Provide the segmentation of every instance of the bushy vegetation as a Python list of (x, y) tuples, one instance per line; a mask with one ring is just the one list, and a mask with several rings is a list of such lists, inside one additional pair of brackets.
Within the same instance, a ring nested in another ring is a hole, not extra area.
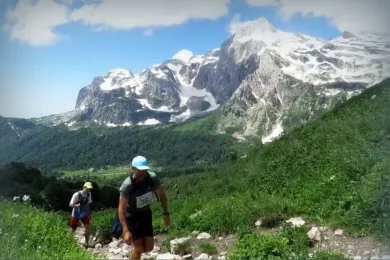
[[(210, 172), (183, 176), (166, 180), (165, 184), (170, 192), (172, 210), (177, 228), (198, 229), (219, 232), (235, 231), (252, 225), (257, 218), (277, 213), (281, 216), (301, 215), (310, 220), (340, 226), (349, 231), (357, 234), (376, 233), (384, 236), (389, 233), (388, 208), (386, 201), (389, 197), (390, 127), (390, 79), (380, 85), (369, 89), (359, 96), (353, 98), (336, 109), (328, 113), (318, 120), (301, 127), (291, 133), (236, 162)], [(204, 213), (193, 219), (188, 217), (199, 210)]]
[(54, 213), (45, 212), (35, 207), (11, 202), (0, 198), (0, 242), (1, 246), (0, 255), (0, 259), (93, 259), (94, 257), (88, 252), (78, 246), (76, 241), (71, 233), (67, 231), (67, 227), (60, 216)]
[(288, 239), (283, 237), (278, 236), (269, 234), (247, 234), (242, 237), (239, 242), (234, 249), (231, 250), (227, 256), (228, 259), (288, 259), (291, 255), (292, 251), (288, 245)]
[(309, 249), (313, 244), (306, 234), (308, 230), (307, 226), (295, 227), (290, 224), (284, 224), (281, 228), (280, 232), (276, 234), (260, 233), (248, 233), (239, 238), (239, 240), (235, 247), (230, 250), (227, 256), (228, 259), (264, 259), (293, 260), (291, 259), (307, 260), (311, 259), (320, 260), (332, 259), (339, 260), (348, 260), (342, 253), (319, 250), (321, 251), (316, 251), (310, 256)]
[(237, 144), (230, 135), (213, 135), (213, 123), (207, 124), (212, 119), (201, 119), (205, 127), (198, 129), (194, 127), (187, 131), (185, 125), (170, 126), (153, 128), (149, 127), (116, 128), (112, 129), (100, 128), (82, 128), (76, 131), (69, 130), (64, 126), (49, 128), (43, 128), (12, 142), (0, 147), (0, 163), (7, 163), (11, 161), (23, 162), (29, 165), (61, 170), (87, 169), (93, 167), (127, 165), (134, 156), (141, 154), (149, 158), (153, 164), (163, 167), (168, 167), (167, 171), (177, 171), (182, 168), (188, 168), (189, 172), (202, 171), (202, 168), (231, 160), (231, 150), (242, 154), (242, 149), (246, 150), (247, 144)]
[[(25, 195), (29, 195), (33, 205), (39, 206), (45, 209), (50, 210), (70, 212), (72, 210), (68, 205), (71, 198), (74, 192), (81, 190), (84, 183), (87, 179), (75, 181), (69, 181), (55, 178), (54, 176), (46, 177), (42, 172), (35, 168), (27, 166), (21, 163), (10, 163), (1, 168), (0, 169), (0, 196), (11, 199), (15, 196), (20, 198)], [(119, 190), (115, 187), (104, 185), (100, 186), (96, 183), (92, 182), (94, 188), (91, 192), (93, 198), (92, 209), (97, 210), (104, 208), (116, 207), (118, 203)]]

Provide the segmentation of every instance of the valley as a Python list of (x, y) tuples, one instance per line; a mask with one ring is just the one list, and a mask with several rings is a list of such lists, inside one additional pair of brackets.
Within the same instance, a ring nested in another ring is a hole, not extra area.
[[(342, 229), (352, 244), (357, 243), (360, 237), (374, 237), (384, 245), (388, 245), (389, 240), (388, 219), (388, 206), (385, 202), (389, 197), (389, 189), (390, 127), (389, 122), (390, 78), (350, 99), (330, 112), (325, 113), (322, 117), (297, 128), (290, 133), (271, 143), (256, 148), (238, 159), (224, 163), (211, 170), (174, 176), (167, 175), (161, 178), (168, 192), (173, 223), (169, 231), (170, 239), (184, 237), (194, 231), (207, 232), (214, 237), (226, 237), (230, 234), (238, 235), (235, 245), (228, 252), (228, 256), (235, 258), (255, 258), (263, 254), (269, 255), (268, 245), (279, 250), (282, 258), (293, 252), (307, 258), (310, 251), (317, 250), (304, 242), (311, 227), (327, 227), (333, 230)], [(102, 184), (94, 196), (105, 205), (113, 204), (102, 210), (95, 210), (92, 228), (99, 242), (106, 245), (112, 241), (109, 233), (117, 200), (118, 181), (110, 187)], [(311, 224), (303, 229), (286, 231), (290, 240), (285, 240), (279, 236), (268, 236), (265, 232), (256, 233), (255, 222), (260, 219), (264, 225), (277, 227), (291, 218), (299, 216)], [(3, 179), (1, 183), (8, 183), (0, 190), (7, 191), (1, 196), (23, 195), (33, 187), (42, 188), (41, 181), (34, 181), (34, 177), (30, 179), (31, 183), (21, 189), (15, 174), (23, 174), (22, 168), (15, 168), (9, 178), (2, 172)], [(348, 254), (348, 243), (344, 249), (336, 247), (333, 240), (329, 240), (329, 247), (324, 248), (328, 253), (316, 256), (316, 259), (326, 259), (339, 252), (338, 259), (350, 258), (363, 253), (361, 248)], [(152, 208), (155, 215), (153, 225), (157, 236), (166, 233), (162, 222), (160, 205), (154, 203)], [(67, 195), (65, 185), (77, 189), (77, 183), (68, 182), (61, 185), (62, 191), (56, 188), (43, 187), (44, 192), (52, 192), (50, 198), (55, 199), (55, 192)], [(192, 131), (193, 127), (183, 125), (180, 131)], [(28, 250), (33, 250), (35, 244), (26, 244)], [(64, 218), (63, 226), (68, 217), (67, 213), (60, 213)], [(60, 201), (55, 200), (58, 206), (66, 208)], [(66, 204), (69, 198), (62, 198)], [(376, 246), (367, 250), (377, 250)], [(112, 202), (106, 201), (110, 197)]]

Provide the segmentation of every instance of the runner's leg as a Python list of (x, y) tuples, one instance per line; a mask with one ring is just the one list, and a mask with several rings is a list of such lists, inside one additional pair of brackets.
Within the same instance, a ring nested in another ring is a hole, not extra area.
[(89, 244), (90, 231), (89, 224), (89, 216), (85, 217), (82, 220), (85, 230), (85, 241), (87, 247)]
[(71, 219), (70, 227), (71, 227), (72, 232), (75, 232), (77, 228), (78, 222), (79, 221), (78, 218), (76, 218), (72, 216)]
[(149, 237), (144, 237), (143, 242), (144, 249), (144, 253), (146, 253), (151, 252), (154, 248), (154, 237), (152, 236), (147, 236)]
[(141, 238), (134, 241), (133, 242), (133, 246), (130, 260), (137, 260), (141, 259), (141, 256), (144, 251), (144, 240)]
[(146, 211), (142, 220), (143, 223), (142, 224), (144, 239), (144, 253), (146, 253), (152, 251), (154, 248), (154, 236), (152, 218), (152, 213), (151, 211)]
[(143, 241), (142, 228), (142, 220), (143, 216), (137, 212), (138, 213), (132, 213), (131, 216), (127, 217), (127, 225), (132, 237), (132, 250), (130, 255), (130, 259), (133, 260), (137, 260), (141, 259), (141, 256), (144, 251)]

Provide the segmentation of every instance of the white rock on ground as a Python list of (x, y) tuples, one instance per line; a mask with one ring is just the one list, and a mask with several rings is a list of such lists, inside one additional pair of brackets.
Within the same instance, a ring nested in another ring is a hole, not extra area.
[(305, 223), (305, 222), (302, 218), (298, 217), (293, 217), (295, 218), (291, 218), (285, 222), (290, 223), (294, 226), (297, 227), (303, 226)]
[(156, 260), (179, 260), (182, 258), (178, 255), (177, 255), (169, 253), (164, 253), (166, 254), (159, 254), (156, 258)]
[(121, 253), (122, 256), (128, 256), (130, 254), (130, 250), (128, 249), (122, 248)]
[(194, 259), (193, 258), (191, 254), (186, 254), (188, 255), (183, 256), (183, 259), (188, 260)]
[(156, 257), (160, 254), (155, 252), (151, 252), (147, 254), (142, 254), (141, 257), (141, 259), (148, 260), (148, 259), (152, 260), (157, 258)]
[(343, 235), (343, 230), (339, 229), (338, 228), (335, 232), (335, 235), (341, 235), (339, 236)]
[(181, 238), (177, 238), (170, 241), (171, 251), (172, 254), (178, 253), (180, 252), (177, 252), (178, 247), (183, 244), (190, 240), (190, 237), (185, 237)]
[(121, 253), (122, 251), (122, 249), (120, 248), (110, 248), (109, 251), (109, 253), (111, 253), (115, 255), (117, 255)]
[(120, 245), (120, 241), (118, 240), (113, 240), (109, 245), (110, 248), (116, 248)]
[(197, 237), (198, 240), (204, 240), (212, 238), (211, 237), (211, 235), (207, 233), (203, 232), (204, 233), (200, 233)]
[(320, 227), (320, 231), (323, 232), (327, 231), (329, 229), (326, 227)]
[(258, 228), (261, 226), (262, 222), (261, 220), (257, 220), (255, 223), (255, 226)]
[(309, 231), (308, 231), (307, 235), (309, 238), (309, 239), (317, 241), (321, 241), (321, 233), (319, 228), (317, 227), (311, 227), (313, 228)]
[(159, 254), (154, 252), (150, 252), (149, 254), (142, 254), (141, 259), (146, 260), (152, 260), (157, 258)]
[(200, 232), (198, 231), (194, 231), (190, 234), (193, 236), (195, 236), (199, 235)]
[(208, 259), (206, 260), (211, 259), (208, 255), (208, 254), (203, 253), (196, 258), (194, 259), (199, 260), (203, 260)]

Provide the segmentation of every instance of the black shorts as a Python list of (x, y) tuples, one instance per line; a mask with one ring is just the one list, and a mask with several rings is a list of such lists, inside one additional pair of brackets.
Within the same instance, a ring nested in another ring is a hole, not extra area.
[(128, 228), (132, 236), (132, 240), (135, 241), (142, 238), (147, 237), (152, 237), (154, 236), (152, 220), (152, 214), (151, 210), (146, 210), (148, 211), (136, 212), (132, 212), (127, 214), (131, 215), (126, 217), (127, 223)]

